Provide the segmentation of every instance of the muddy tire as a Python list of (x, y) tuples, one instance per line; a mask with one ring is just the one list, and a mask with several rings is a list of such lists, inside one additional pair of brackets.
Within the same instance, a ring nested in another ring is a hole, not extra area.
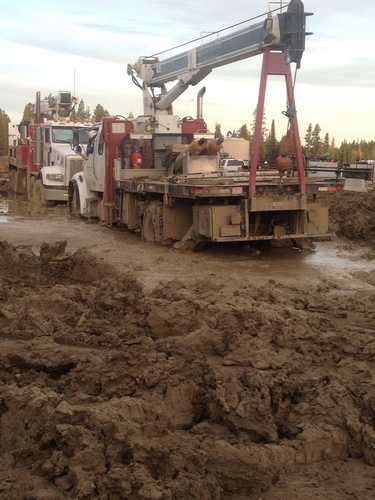
[(13, 189), (14, 193), (18, 194), (19, 192), (18, 186), (19, 180), (19, 175), (18, 171), (14, 171), (13, 184)]
[(14, 171), (13, 169), (9, 171), (9, 191), (15, 193), (17, 188), (16, 182), (18, 181), (18, 178), (16, 178), (17, 173), (15, 169)]
[(69, 214), (73, 217), (80, 217), (81, 213), (80, 212), (80, 202), (78, 186), (75, 182), (73, 185), (72, 183), (72, 191), (70, 195), (69, 196), (69, 203), (68, 201), (69, 209)]
[(31, 202), (33, 201), (33, 193), (36, 180), (35, 176), (30, 176), (27, 183), (27, 200)]
[(40, 206), (54, 206), (54, 202), (50, 200), (46, 200), (44, 194), (44, 190), (43, 186), (42, 181), (41, 179), (37, 179), (34, 184), (33, 190), (32, 201), (35, 205)]
[(42, 206), (44, 203), (43, 204), (44, 199), (43, 192), (43, 188), (42, 183), (40, 179), (37, 179), (34, 184), (32, 200), (34, 204), (38, 206)]
[(46, 204), (43, 192), (43, 185), (41, 179), (37, 179), (34, 184), (32, 200), (35, 205), (39, 206), (43, 206)]
[(163, 205), (161, 201), (152, 201), (147, 207), (143, 217), (142, 224), (141, 232), (143, 241), (150, 242), (163, 241)]
[(18, 194), (22, 193), (22, 190), (19, 189), (19, 175), (18, 171), (15, 171), (14, 176), (14, 192)]

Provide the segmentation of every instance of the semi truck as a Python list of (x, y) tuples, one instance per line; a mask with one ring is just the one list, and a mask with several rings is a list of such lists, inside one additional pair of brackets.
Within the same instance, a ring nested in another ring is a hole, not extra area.
[(34, 110), (33, 122), (23, 121), (18, 126), (19, 137), (13, 137), (9, 150), (9, 190), (16, 193), (26, 194), (28, 201), (41, 205), (52, 205), (58, 202), (68, 202), (68, 185), (71, 178), (74, 174), (82, 169), (83, 159), (72, 150), (73, 129), (80, 129), (79, 138), (83, 145), (87, 143), (87, 134), (86, 129), (92, 125), (74, 121), (69, 118), (78, 100), (68, 91), (60, 91), (57, 95), (41, 100), (40, 92), (36, 92), (36, 100)]
[[(123, 225), (132, 231), (137, 231), (145, 241), (172, 241), (176, 247), (192, 247), (209, 242), (291, 241), (293, 245), (326, 235), (328, 230), (328, 209), (317, 201), (317, 184), (304, 176), (304, 165), (296, 115), (291, 70), (292, 62), (299, 69), (305, 42), (305, 21), (307, 15), (300, 0), (291, 0), (286, 10), (274, 15), (270, 12), (264, 21), (163, 61), (156, 57), (140, 57), (135, 64), (128, 65), (128, 73), (143, 92), (144, 114), (131, 120), (120, 117), (107, 117), (91, 128), (89, 141), (86, 149), (75, 139), (75, 151), (84, 157), (84, 170), (74, 175), (69, 185), (69, 208), (72, 215), (97, 218), (107, 225)], [(224, 137), (214, 137), (203, 118), (203, 102), (204, 86), (198, 93), (196, 118), (181, 119), (173, 114), (172, 102), (191, 85), (196, 85), (216, 67), (230, 63), (262, 53), (263, 59), (250, 172), (240, 172), (235, 176), (225, 176), (220, 168), (220, 152), (223, 148)], [(259, 144), (263, 117), (266, 82), (269, 75), (284, 76), (289, 106), (285, 112), (294, 146), (294, 162), (283, 151), (275, 163), (277, 169), (268, 175), (258, 176)], [(178, 83), (168, 91), (165, 84), (176, 79)]]

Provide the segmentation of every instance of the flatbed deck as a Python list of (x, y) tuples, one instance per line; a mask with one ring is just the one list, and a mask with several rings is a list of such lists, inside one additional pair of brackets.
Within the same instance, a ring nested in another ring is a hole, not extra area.
[[(115, 179), (116, 188), (130, 192), (145, 193), (151, 192), (164, 194), (166, 192), (171, 196), (191, 198), (204, 197), (249, 197), (249, 173), (234, 175), (215, 175), (196, 177), (182, 176), (184, 175), (166, 177), (161, 171), (149, 170), (121, 170)], [(299, 180), (295, 177), (281, 177), (272, 173), (262, 172), (256, 175), (256, 196), (262, 196), (276, 194), (280, 195), (285, 194), (299, 194)], [(313, 195), (318, 193), (318, 185), (315, 179), (306, 178), (306, 195)]]

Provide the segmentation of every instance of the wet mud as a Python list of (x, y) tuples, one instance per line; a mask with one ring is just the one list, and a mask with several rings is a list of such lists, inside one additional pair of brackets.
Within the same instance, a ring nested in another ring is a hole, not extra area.
[(331, 225), (337, 236), (330, 241), (318, 242), (316, 251), (295, 253), (292, 249), (209, 249), (197, 254), (179, 253), (166, 246), (141, 243), (136, 235), (70, 220), (61, 208), (37, 215), (2, 214), (0, 228), (0, 499), (232, 499), (269, 500), (330, 498), (371, 500), (375, 495), (375, 324), (374, 226), (375, 196), (371, 193), (325, 198), (331, 206)]

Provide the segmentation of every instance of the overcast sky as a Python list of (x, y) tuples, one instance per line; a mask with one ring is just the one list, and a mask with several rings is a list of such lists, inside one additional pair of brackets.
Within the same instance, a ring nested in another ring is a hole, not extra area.
[[(51, 93), (55, 95), (61, 90), (70, 90), (93, 111), (98, 102), (113, 115), (143, 114), (142, 93), (132, 82), (126, 71), (128, 63), (135, 63), (139, 56), (152, 55), (198, 38), (203, 34), (217, 31), (263, 14), (279, 6), (280, 2), (267, 2), (263, 0), (193, 0), (182, 2), (167, 0), (143, 0), (139, 2), (127, 0), (33, 0), (28, 3), (23, 0), (0, 0), (1, 13), (0, 24), (0, 107), (16, 123), (20, 121), (26, 103), (34, 101), (37, 90), (44, 97)], [(307, 21), (307, 30), (314, 33), (306, 39), (306, 49), (296, 79), (295, 96), (299, 128), (302, 141), (309, 124), (320, 126), (322, 140), (327, 132), (339, 146), (342, 140), (375, 140), (375, 61), (374, 34), (375, 0), (305, 0), (305, 11), (314, 13)], [(215, 123), (219, 123), (223, 133), (252, 123), (258, 97), (262, 57), (258, 55), (254, 57), (216, 69), (195, 87), (191, 87), (174, 103), (174, 113), (182, 117), (187, 115), (196, 116), (197, 94), (201, 87), (206, 86), (203, 108), (204, 117), (212, 132), (215, 128)], [(286, 110), (286, 91), (283, 77), (271, 77), (267, 86), (265, 112), (267, 127), (275, 120), (278, 140), (286, 132), (287, 121), (281, 112)], [(179, 48), (177, 52), (199, 45), (199, 40), (191, 46)], [(160, 55), (161, 59), (169, 57), (172, 53)], [(264, 21), (262, 16), (251, 23)]]

